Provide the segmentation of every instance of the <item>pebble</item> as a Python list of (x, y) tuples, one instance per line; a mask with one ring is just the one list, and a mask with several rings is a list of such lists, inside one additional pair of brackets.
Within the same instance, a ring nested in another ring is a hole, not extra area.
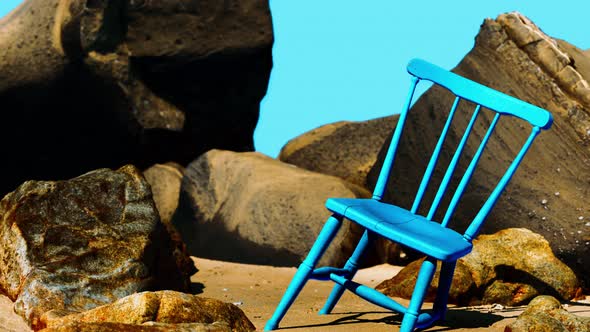
[(560, 192), (555, 192), (554, 195), (556, 196), (560, 196)]
[(584, 217), (583, 216), (579, 216), (578, 219), (578, 220), (582, 221), (580, 220), (584, 220)]
[(243, 302), (241, 301), (237, 301), (239, 302), (234, 302), (231, 304), (237, 305), (235, 306), (239, 306), (243, 305)]
[(588, 222), (584, 225), (590, 227), (590, 222)]
[(548, 201), (547, 199), (543, 199), (542, 201), (541, 199), (541, 204), (544, 205), (545, 205), (549, 202)]

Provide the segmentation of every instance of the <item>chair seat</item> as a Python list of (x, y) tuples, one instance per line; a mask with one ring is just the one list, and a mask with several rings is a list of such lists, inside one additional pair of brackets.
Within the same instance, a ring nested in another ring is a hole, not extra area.
[(471, 252), (473, 246), (462, 235), (451, 229), (443, 227), (438, 223), (430, 221), (422, 216), (414, 214), (407, 210), (396, 206), (371, 199), (329, 198), (325, 205), (329, 210), (342, 216), (358, 224), (391, 240), (443, 261), (453, 261)]

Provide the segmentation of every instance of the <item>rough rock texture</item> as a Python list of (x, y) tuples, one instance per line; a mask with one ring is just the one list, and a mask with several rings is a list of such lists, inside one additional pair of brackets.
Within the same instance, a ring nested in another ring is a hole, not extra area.
[(142, 173), (150, 185), (155, 205), (158, 210), (160, 216), (160, 220), (165, 224), (169, 224), (178, 205), (178, 201), (181, 183), (184, 171), (183, 167), (175, 163), (168, 163), (164, 164), (155, 164)]
[(12, 142), (4, 147), (11, 160), (4, 168), (10, 176), (0, 180), (0, 195), (13, 190), (18, 184), (30, 179), (64, 179), (101, 167), (119, 167), (128, 162), (143, 168), (158, 162), (173, 161), (186, 164), (213, 147), (239, 151), (253, 151), (252, 134), (258, 119), (259, 103), (266, 91), (272, 63), (271, 50), (273, 40), (271, 18), (267, 0), (229, 1), (190, 1), (182, 0), (148, 1), (40, 0), (25, 0), (18, 8), (0, 21), (0, 103), (5, 111), (0, 126), (0, 139)]
[[(537, 295), (546, 294), (569, 300), (581, 295), (579, 283), (573, 271), (554, 256), (548, 243), (542, 236), (523, 228), (519, 229), (507, 229), (491, 235), (482, 235), (473, 241), (473, 252), (458, 260), (451, 288), (449, 302), (461, 305), (491, 304), (496, 303), (512, 306), (525, 304)], [(375, 287), (390, 296), (410, 298), (422, 260), (418, 260), (411, 263), (391, 279), (383, 282)], [(433, 282), (429, 289), (427, 299), (431, 301), (435, 298), (439, 270), (438, 269)]]
[(68, 324), (40, 330), (44, 332), (232, 332), (232, 330), (227, 324), (216, 322), (211, 324), (193, 323), (170, 324), (160, 323), (147, 323), (140, 325), (136, 325), (120, 323), (89, 323), (73, 322)]
[(539, 296), (532, 300), (525, 311), (518, 317), (516, 321), (506, 326), (504, 332), (585, 332), (590, 331), (590, 319), (587, 317), (579, 317), (563, 308), (558, 300), (550, 296)]
[(284, 162), (289, 163), (308, 170), (339, 177), (352, 183), (365, 187), (367, 175), (375, 163), (381, 147), (389, 136), (396, 125), (399, 115), (398, 115), (361, 122), (339, 122), (322, 126), (290, 140), (282, 149), (278, 159)]
[[(330, 213), (323, 205), (328, 197), (366, 197), (370, 194), (360, 187), (337, 178), (304, 170), (257, 153), (236, 153), (227, 151), (213, 150), (203, 155), (187, 167), (182, 183), (179, 207), (173, 219), (174, 224), (182, 235), (192, 255), (231, 261), (289, 266), (297, 265), (306, 255)], [(349, 222), (342, 226), (342, 231), (336, 238), (321, 262), (326, 264), (343, 262), (342, 253), (350, 253), (354, 241), (360, 236), (356, 228), (349, 228)]]
[[(549, 110), (555, 118), (553, 127), (538, 137), (483, 227), (483, 233), (493, 233), (501, 229), (516, 227), (529, 228), (547, 239), (556, 255), (574, 270), (589, 287), (590, 265), (590, 178), (590, 104), (588, 98), (588, 56), (574, 46), (552, 40), (527, 19), (518, 13), (501, 14), (496, 20), (486, 18), (475, 41), (475, 46), (454, 70), (454, 72)], [(452, 103), (452, 96), (443, 88), (431, 88), (414, 105), (407, 121), (396, 164), (414, 167), (397, 167), (392, 173), (390, 189), (384, 200), (409, 207), (430, 156)], [(451, 225), (460, 230), (471, 220), (512, 159), (530, 131), (525, 123), (512, 118), (502, 117), (489, 143)], [(462, 101), (444, 147), (454, 150), (471, 115), (474, 106)], [(469, 157), (473, 155), (491, 120), (491, 112), (484, 110), (475, 126), (465, 152)], [(384, 144), (379, 160), (369, 174), (368, 183), (374, 187), (388, 144)], [(442, 154), (435, 178), (440, 180), (453, 153)], [(427, 209), (435, 191), (431, 188), (421, 209)], [(463, 158), (458, 168), (460, 175), (466, 168), (467, 160)], [(446, 212), (444, 200), (440, 212)]]
[(125, 166), (116, 171), (100, 169), (67, 181), (28, 181), (6, 196), (0, 203), (0, 290), (15, 302), (15, 311), (27, 319), (33, 327), (38, 326), (38, 318), (46, 311), (53, 309), (86, 310), (115, 300), (138, 291), (157, 288), (186, 290), (190, 284), (189, 278), (195, 269), (189, 257), (173, 257), (175, 245), (159, 220), (151, 195), (148, 183), (134, 166)]
[[(83, 312), (64, 315), (57, 311), (49, 312), (42, 317), (42, 322), (47, 326), (49, 331), (61, 331), (58, 327), (79, 323), (99, 323), (104, 326), (114, 323), (139, 325), (148, 323), (149, 329), (137, 329), (137, 331), (172, 331), (175, 324), (197, 323), (211, 325), (213, 331), (220, 330), (225, 331), (228, 326), (230, 331), (254, 331), (255, 327), (238, 307), (232, 304), (221, 301), (173, 291), (159, 291), (157, 292), (144, 292), (128, 296), (110, 304), (105, 305)], [(188, 329), (187, 325), (179, 325), (178, 330), (183, 327)], [(206, 328), (201, 325), (196, 325), (195, 328)], [(89, 329), (88, 331), (98, 331)]]

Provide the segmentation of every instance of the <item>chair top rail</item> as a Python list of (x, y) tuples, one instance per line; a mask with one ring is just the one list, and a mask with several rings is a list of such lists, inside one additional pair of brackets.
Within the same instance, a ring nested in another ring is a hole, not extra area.
[(530, 122), (534, 126), (544, 129), (550, 128), (553, 121), (551, 113), (546, 110), (472, 81), (442, 68), (420, 59), (412, 59), (407, 66), (407, 71), (412, 75), (420, 79), (427, 80), (442, 86), (446, 88), (458, 96), (462, 98), (502, 114), (509, 114)]

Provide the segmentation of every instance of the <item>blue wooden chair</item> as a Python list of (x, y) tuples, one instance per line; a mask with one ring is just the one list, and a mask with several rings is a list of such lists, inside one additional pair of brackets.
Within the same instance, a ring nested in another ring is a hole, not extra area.
[[(404, 314), (400, 330), (406, 332), (432, 325), (435, 321), (443, 319), (446, 312), (448, 296), (457, 259), (471, 252), (473, 240), (540, 130), (551, 128), (552, 115), (547, 111), (469, 80), (422, 60), (414, 59), (408, 65), (407, 70), (412, 76), (412, 85), (395, 130), (371, 199), (329, 198), (325, 206), (333, 213), (326, 223), (309, 253), (298, 269), (273, 315), (266, 325), (264, 330), (274, 330), (309, 278), (335, 282), (334, 288), (320, 314), (329, 314), (346, 289), (374, 304)], [(412, 208), (408, 210), (381, 201), (386, 187), (400, 138), (417, 84), (420, 80), (428, 80), (445, 88), (455, 95), (455, 99), (417, 192)], [(457, 205), (476, 167), (486, 145), (501, 115), (510, 115), (528, 121), (533, 128), (525, 143), (463, 234), (447, 227)], [(370, 287), (352, 281), (364, 252), (377, 236), (381, 236), (422, 253), (427, 257), (421, 266), (408, 308)], [(449, 164), (426, 216), (418, 214), (419, 207), (438, 159), (447, 133), (461, 98), (477, 105)], [(481, 107), (494, 111), (495, 115), (486, 133), (457, 186), (441, 222), (435, 222), (433, 218), (447, 189)], [(341, 226), (344, 217), (364, 227), (365, 231), (352, 255), (343, 268), (325, 267), (313, 269)], [(437, 260), (442, 261), (439, 282), (433, 309), (425, 313), (421, 310), (426, 292), (435, 273)]]

